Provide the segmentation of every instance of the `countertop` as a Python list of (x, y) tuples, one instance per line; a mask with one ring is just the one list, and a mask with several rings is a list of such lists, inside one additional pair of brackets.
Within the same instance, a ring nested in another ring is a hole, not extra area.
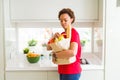
[[(11, 60), (7, 61), (6, 67), (6, 71), (52, 71), (57, 70), (57, 65), (55, 64), (53, 64), (51, 60), (41, 60), (37, 63), (30, 63), (26, 60), (21, 60), (17, 59), (15, 60)], [(81, 64), (82, 69), (85, 70), (95, 70), (104, 69), (104, 66), (102, 65), (95, 64), (89, 63), (91, 64)]]
[[(33, 66), (26, 66), (12, 67), (8, 67), (7, 66), (6, 71), (10, 72), (8, 71), (56, 71), (57, 70), (57, 66), (41, 66), (43, 67), (39, 66), (37, 66), (31, 65)], [(88, 70), (103, 70), (104, 69), (102, 65), (81, 65), (83, 71)]]

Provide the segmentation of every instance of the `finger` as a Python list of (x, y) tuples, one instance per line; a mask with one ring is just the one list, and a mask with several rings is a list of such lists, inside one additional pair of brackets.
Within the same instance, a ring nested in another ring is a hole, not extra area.
[(55, 33), (55, 38), (57, 38), (61, 35), (58, 33), (59, 32)]
[(52, 59), (52, 62), (55, 63), (57, 61), (54, 59)]

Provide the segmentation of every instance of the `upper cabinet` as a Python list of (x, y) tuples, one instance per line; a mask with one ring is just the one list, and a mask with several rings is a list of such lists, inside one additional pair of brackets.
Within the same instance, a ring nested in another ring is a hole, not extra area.
[(76, 21), (80, 22), (81, 21), (94, 21), (98, 20), (99, 5), (97, 4), (99, 4), (99, 0), (51, 0), (53, 1), (47, 0), (10, 0), (10, 12), (11, 20), (14, 21), (57, 21), (58, 19), (58, 12), (63, 8), (70, 8), (75, 12), (76, 20)]

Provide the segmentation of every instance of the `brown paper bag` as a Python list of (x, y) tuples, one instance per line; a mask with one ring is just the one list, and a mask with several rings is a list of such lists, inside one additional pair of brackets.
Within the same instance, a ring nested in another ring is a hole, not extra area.
[(76, 56), (72, 57), (68, 59), (67, 58), (65, 59), (60, 59), (58, 58), (59, 59), (55, 59), (57, 60), (53, 63), (61, 65), (70, 64), (76, 61), (76, 57), (74, 57)]
[(69, 49), (70, 44), (70, 40), (71, 39), (68, 38), (64, 39), (60, 41), (53, 43), (50, 44), (51, 48), (52, 48), (53, 52), (59, 52), (60, 51)]
[[(66, 39), (64, 39), (58, 42), (50, 44), (50, 45), (52, 48), (53, 52), (59, 52), (60, 51), (69, 49), (70, 45), (70, 39), (68, 38)], [(63, 65), (72, 63), (76, 61), (76, 57), (74, 57), (76, 56), (72, 57), (68, 59), (69, 58), (61, 59), (57, 58), (55, 62), (54, 63), (56, 64)]]
[[(69, 49), (70, 45), (71, 35), (71, 26), (69, 26), (67, 30), (67, 34), (66, 32), (67, 36), (68, 37), (63, 39), (63, 40), (53, 43), (50, 44), (51, 48), (52, 48), (53, 52), (56, 52)], [(57, 61), (53, 63), (61, 65), (68, 64), (72, 63), (76, 61), (76, 57), (75, 56), (68, 59), (66, 57), (65, 59), (61, 59), (57, 58), (56, 60)]]

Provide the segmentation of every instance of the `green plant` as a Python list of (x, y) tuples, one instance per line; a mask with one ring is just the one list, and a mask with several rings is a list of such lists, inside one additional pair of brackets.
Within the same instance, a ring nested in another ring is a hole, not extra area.
[(37, 42), (38, 41), (33, 39), (29, 41), (28, 40), (28, 45), (31, 46), (36, 46)]
[(81, 40), (81, 45), (84, 46), (85, 46), (85, 45), (87, 41), (85, 40)]

